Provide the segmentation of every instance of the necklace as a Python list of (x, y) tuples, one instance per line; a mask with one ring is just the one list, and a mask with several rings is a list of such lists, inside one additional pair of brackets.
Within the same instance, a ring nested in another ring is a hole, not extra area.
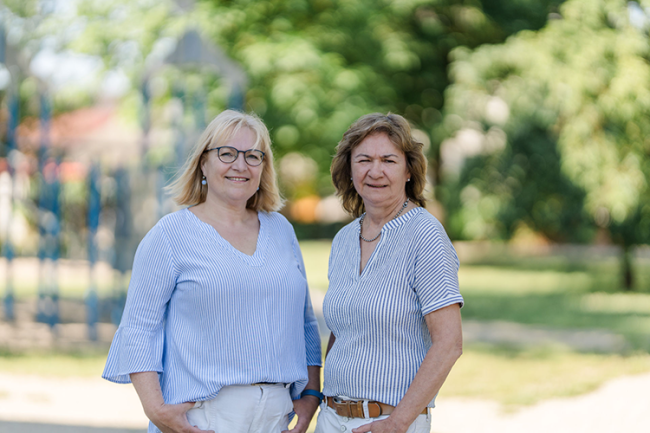
[[(379, 238), (380, 234), (381, 236), (381, 230), (374, 238), (370, 239), (366, 239), (361, 233), (362, 228), (366, 213), (365, 213), (361, 216), (360, 221), (360, 231), (359, 235), (360, 239), (361, 239), (366, 242), (372, 242)], [(407, 206), (409, 201), (409, 198), (407, 198), (400, 210), (397, 213), (391, 220), (392, 220), (398, 217), (403, 211)]]

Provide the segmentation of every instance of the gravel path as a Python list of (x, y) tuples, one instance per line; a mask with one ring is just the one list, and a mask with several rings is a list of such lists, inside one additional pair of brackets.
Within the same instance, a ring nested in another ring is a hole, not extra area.
[(496, 403), (487, 401), (440, 398), (438, 407), (433, 411), (432, 431), (436, 433), (614, 433), (650, 433), (650, 372), (642, 375), (624, 377), (612, 380), (594, 392), (576, 397), (551, 399), (510, 414), (503, 414)]

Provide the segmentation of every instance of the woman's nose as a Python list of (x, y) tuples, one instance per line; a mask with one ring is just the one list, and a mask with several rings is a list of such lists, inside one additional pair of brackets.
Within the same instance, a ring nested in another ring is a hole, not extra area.
[(241, 170), (246, 168), (245, 155), (244, 153), (240, 152), (239, 154), (238, 152), (236, 159), (232, 163), (232, 165), (236, 168)]
[(372, 164), (368, 173), (370, 176), (375, 177), (381, 176), (383, 173), (382, 167), (380, 161), (374, 161)]

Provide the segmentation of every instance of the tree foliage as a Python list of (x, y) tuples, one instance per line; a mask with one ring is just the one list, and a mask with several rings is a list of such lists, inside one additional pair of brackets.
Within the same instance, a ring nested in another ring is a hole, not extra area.
[(473, 48), (487, 42), (498, 43), (515, 29), (539, 26), (557, 1), (522, 2), (486, 1), (495, 17), (503, 11), (523, 10), (535, 2), (536, 12), (525, 15), (516, 27), (503, 27), (482, 9), (480, 2), (447, 0), (318, 0), (227, 1), (203, 0), (197, 7), (197, 21), (205, 32), (248, 70), (251, 85), (247, 93), (247, 107), (261, 114), (272, 129), (273, 138), (281, 154), (293, 151), (301, 152), (318, 161), (321, 191), (331, 188), (328, 170), (334, 147), (350, 124), (358, 117), (369, 112), (391, 111), (403, 114), (428, 135), (440, 120), (447, 75), (448, 53), (458, 46)]
[[(472, 51), (462, 48), (453, 51), (450, 71), (453, 81), (446, 94), (445, 133), (456, 137), (447, 143), (452, 157), (460, 153), (465, 160), (464, 164), (448, 167), (448, 188), (443, 195), (449, 205), (456, 235), (460, 237), (510, 237), (522, 223), (556, 241), (589, 240), (597, 227), (607, 231), (613, 240), (625, 247), (650, 241), (650, 212), (648, 183), (650, 174), (650, 122), (650, 54), (647, 27), (631, 25), (628, 7), (624, 2), (604, 0), (570, 0), (561, 7), (561, 17), (552, 20), (539, 32), (521, 32), (499, 45), (487, 45)], [(478, 136), (476, 148), (463, 152), (463, 137)]]
[[(125, 70), (132, 79), (136, 96), (148, 61), (165, 38), (178, 38), (187, 28), (196, 27), (242, 65), (249, 77), (245, 108), (260, 113), (270, 128), (280, 156), (290, 152), (299, 152), (316, 160), (319, 174), (313, 188), (322, 193), (331, 189), (328, 170), (333, 148), (352, 121), (368, 112), (391, 111), (403, 114), (428, 136), (442, 118), (443, 94), (448, 84), (447, 71), (449, 52), (459, 46), (474, 48), (485, 43), (497, 43), (518, 30), (539, 28), (561, 0), (401, 0), (397, 1), (381, 0), (199, 0), (192, 11), (182, 10), (172, 1), (134, 0), (82, 0), (71, 5), (67, 13), (55, 13), (40, 22), (40, 36), (31, 37), (36, 50), (52, 43), (51, 35), (57, 35), (56, 50), (67, 49), (101, 58), (105, 70)], [(223, 109), (227, 99), (219, 81), (207, 80), (207, 103), (212, 112)], [(24, 2), (9, 1), (8, 6), (15, 15), (43, 15), (35, 1)], [(69, 98), (55, 105), (55, 110), (72, 108)], [(194, 77), (170, 74), (170, 81)], [(437, 162), (435, 135), (431, 161)]]

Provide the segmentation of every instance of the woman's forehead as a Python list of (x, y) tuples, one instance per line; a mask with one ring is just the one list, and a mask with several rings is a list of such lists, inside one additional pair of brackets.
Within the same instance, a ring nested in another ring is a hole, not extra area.
[(352, 150), (352, 157), (362, 154), (366, 155), (379, 156), (395, 155), (397, 156), (404, 155), (404, 152), (400, 149), (392, 142), (387, 134), (383, 133), (376, 133), (378, 134), (373, 134), (366, 137)]
[(239, 150), (258, 149), (263, 150), (263, 141), (261, 136), (252, 128), (246, 125), (241, 125), (237, 126), (233, 126), (223, 134), (220, 141), (216, 136), (212, 141), (211, 147), (224, 146), (229, 146), (238, 148), (242, 148)]

